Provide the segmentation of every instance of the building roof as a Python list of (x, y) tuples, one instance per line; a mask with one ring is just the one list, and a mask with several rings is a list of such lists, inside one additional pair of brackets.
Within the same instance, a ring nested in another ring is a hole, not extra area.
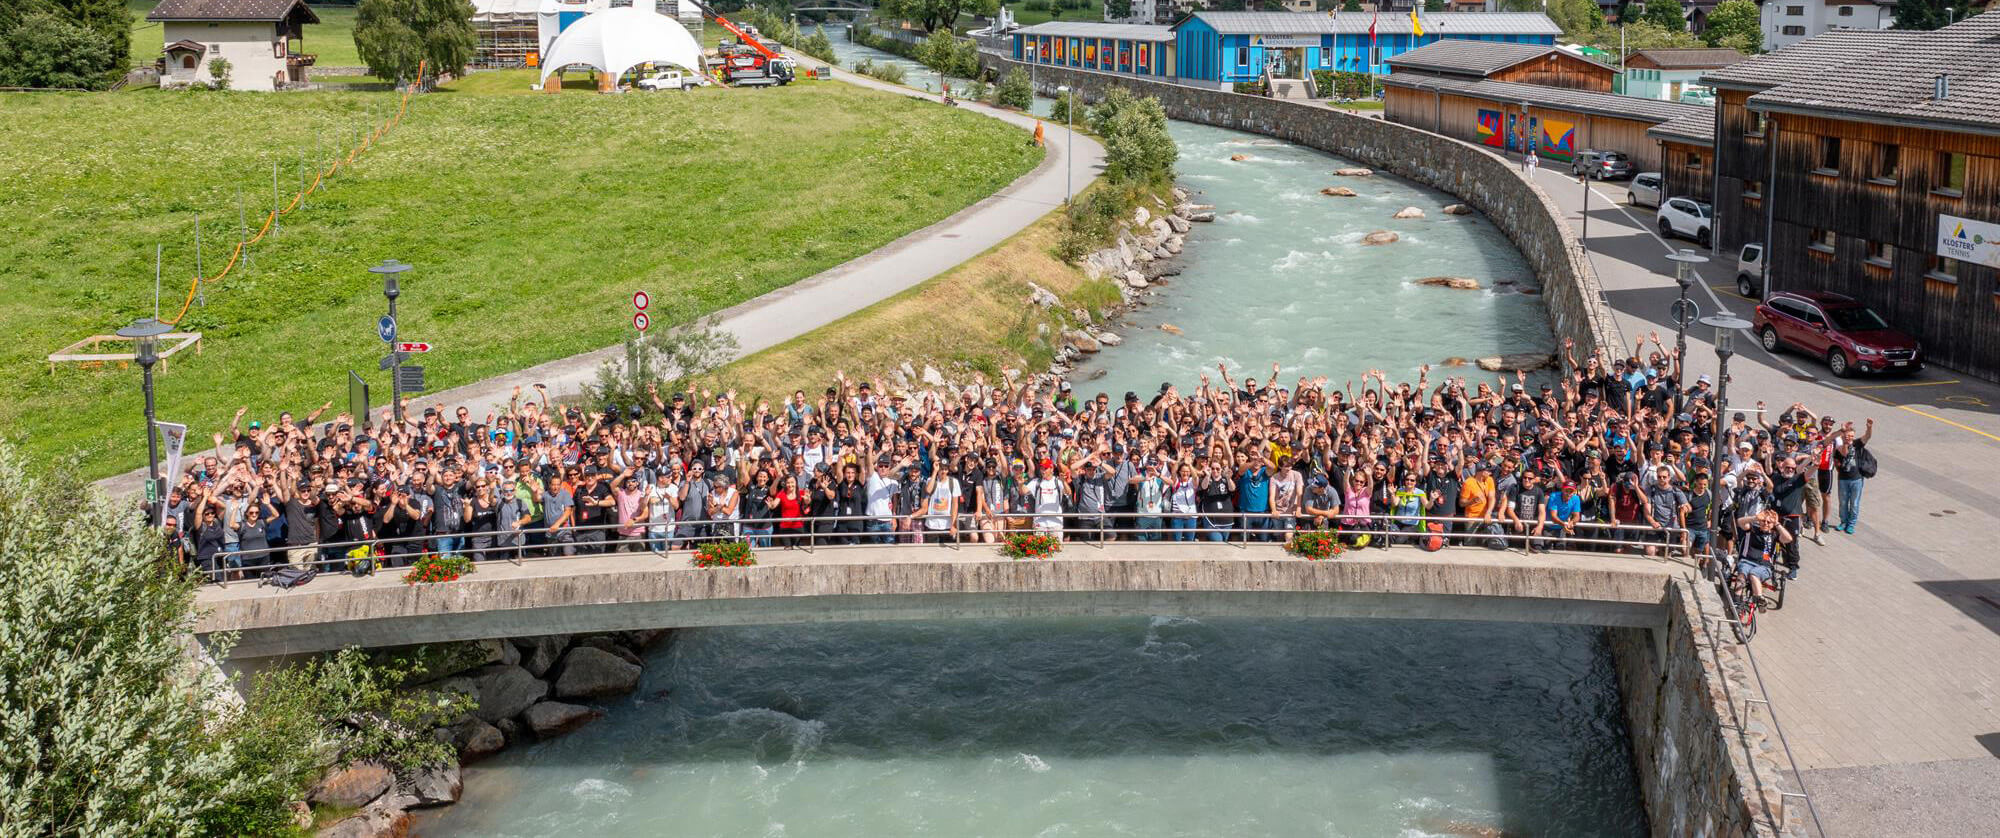
[(1763, 90), (1788, 82), (1819, 76), (1840, 65), (1867, 57), (1915, 39), (1921, 32), (1898, 30), (1834, 29), (1763, 55), (1758, 55), (1703, 75), (1700, 80), (1704, 85), (1742, 90)]
[[(1331, 34), (1366, 34), (1373, 21), (1378, 35), (1413, 34), (1410, 16), (1399, 12), (1378, 16), (1367, 12), (1323, 13), (1199, 11), (1177, 21), (1173, 28), (1178, 28), (1188, 20), (1199, 18), (1222, 34), (1286, 35)], [(1443, 12), (1420, 14), (1425, 34), (1449, 38), (1453, 35), (1561, 35), (1561, 30), (1547, 16), (1538, 12), (1510, 12), (1476, 13)]]
[(198, 55), (205, 54), (207, 48), (205, 44), (185, 39), (165, 45), (162, 52), (167, 53), (182, 51), (194, 52)]
[(1508, 104), (1526, 103), (1533, 107), (1545, 107), (1579, 113), (1643, 121), (1655, 124), (1668, 122), (1677, 118), (1705, 115), (1712, 119), (1712, 107), (1542, 85), (1405, 74), (1392, 74), (1379, 78), (1383, 85), (1426, 91), (1436, 90)]
[(1745, 60), (1748, 56), (1730, 48), (1662, 48), (1636, 51), (1628, 56), (1626, 61), (1628, 68), (1634, 59), (1643, 59), (1652, 67), (1664, 70), (1689, 70), (1722, 68)]
[(1392, 68), (1481, 77), (1554, 53), (1560, 53), (1571, 59), (1588, 63), (1610, 72), (1616, 72), (1615, 68), (1548, 45), (1450, 39), (1434, 42), (1386, 60)]
[(161, 0), (145, 18), (149, 21), (277, 21), (286, 19), (296, 8), (303, 12), (305, 22), (318, 24), (319, 20), (303, 0)]
[[(1828, 116), (1853, 120), (2000, 135), (2000, 9), (1973, 16), (1940, 30), (1921, 32), (1863, 60), (1847, 62), (1835, 72), (1825, 72), (1772, 87), (1748, 98), (1751, 109)], [(1937, 77), (1944, 76), (1948, 89), (1945, 98), (1934, 98)]]
[(1714, 147), (1715, 115), (1712, 108), (1701, 108), (1700, 112), (1683, 115), (1651, 127), (1647, 132), (1648, 136), (1671, 142), (1708, 147)]
[(1171, 27), (1162, 25), (1128, 24), (1076, 21), (1050, 21), (1014, 30), (1008, 34), (1065, 37), (1106, 38), (1138, 41), (1161, 42), (1171, 41), (1174, 37)]

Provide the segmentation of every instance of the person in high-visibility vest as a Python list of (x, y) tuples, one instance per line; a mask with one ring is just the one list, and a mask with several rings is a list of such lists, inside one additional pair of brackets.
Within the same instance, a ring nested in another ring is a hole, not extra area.
[(1035, 127), (1032, 141), (1034, 145), (1040, 147), (1045, 145), (1045, 131), (1044, 124), (1038, 120)]

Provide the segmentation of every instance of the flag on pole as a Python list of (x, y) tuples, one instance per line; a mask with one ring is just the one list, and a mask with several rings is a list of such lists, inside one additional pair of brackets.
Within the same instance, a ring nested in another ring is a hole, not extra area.
[(1369, 31), (1371, 48), (1376, 47), (1377, 35), (1377, 24), (1379, 21), (1379, 11), (1371, 20)]
[(1424, 35), (1424, 31), (1415, 6), (1410, 9), (1410, 19), (1412, 26), (1414, 35), (1420, 37)]

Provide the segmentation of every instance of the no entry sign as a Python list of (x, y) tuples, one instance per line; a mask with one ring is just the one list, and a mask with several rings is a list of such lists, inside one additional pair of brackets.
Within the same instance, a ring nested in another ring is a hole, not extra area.
[(650, 306), (650, 297), (644, 290), (639, 291), (635, 291), (632, 297), (632, 303), (634, 308), (639, 311), (644, 311)]

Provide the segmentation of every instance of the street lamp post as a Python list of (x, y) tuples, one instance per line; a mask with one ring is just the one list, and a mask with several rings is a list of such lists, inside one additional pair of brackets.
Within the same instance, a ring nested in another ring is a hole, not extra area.
[(156, 419), (153, 368), (158, 361), (157, 340), (159, 336), (171, 331), (172, 327), (153, 318), (142, 318), (115, 332), (118, 336), (133, 339), (135, 343), (135, 357), (142, 369), (143, 377), (144, 411), (148, 441), (149, 461), (146, 496), (149, 514), (154, 526), (161, 526), (166, 492), (162, 477)]
[[(400, 292), (398, 276), (413, 266), (390, 259), (368, 270), (383, 278), (383, 292), (388, 302), (388, 315), (391, 321), (396, 319), (397, 302)], [(392, 342), (389, 347), (391, 361), (392, 393), (392, 415), (394, 423), (401, 424), (404, 418), (404, 410), (400, 389), (400, 369), (401, 355)], [(357, 417), (357, 421), (365, 422), (367, 417)]]
[(1700, 319), (1699, 323), (1714, 328), (1713, 345), (1719, 362), (1716, 399), (1711, 436), (1711, 528), (1718, 525), (1716, 518), (1722, 514), (1724, 486), (1722, 480), (1723, 457), (1727, 454), (1723, 436), (1724, 422), (1723, 417), (1728, 405), (1727, 394), (1729, 379), (1727, 368), (1730, 357), (1734, 354), (1734, 340), (1738, 331), (1753, 325), (1737, 317), (1725, 309), (1709, 317)]
[(1073, 91), (1069, 85), (1062, 85), (1058, 87), (1057, 92), (1065, 97), (1066, 134), (1065, 165), (1065, 204), (1070, 203), (1072, 198), (1073, 148), (1074, 144), (1073, 115)]
[(1676, 326), (1675, 383), (1675, 399), (1676, 413), (1680, 413), (1684, 403), (1684, 371), (1686, 363), (1686, 332), (1688, 324), (1696, 320), (1697, 306), (1687, 295), (1695, 279), (1696, 266), (1709, 262), (1708, 258), (1690, 249), (1683, 248), (1666, 257), (1676, 265), (1676, 279), (1680, 293), (1671, 313)]

